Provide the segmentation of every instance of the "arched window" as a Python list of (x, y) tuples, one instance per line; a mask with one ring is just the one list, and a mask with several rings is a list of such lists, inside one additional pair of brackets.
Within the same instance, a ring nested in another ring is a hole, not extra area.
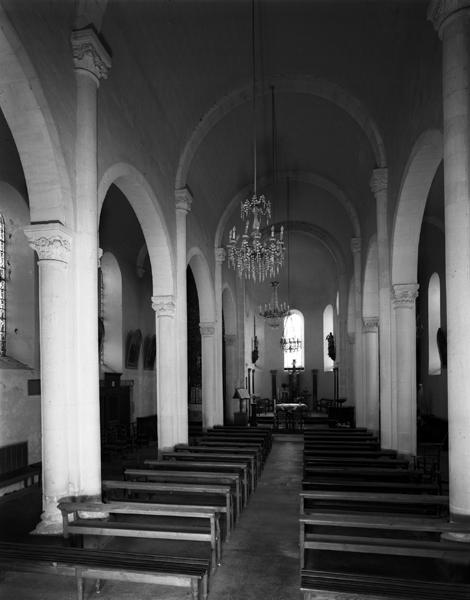
[(428, 362), (429, 366), (428, 369), (429, 375), (437, 375), (441, 374), (441, 363), (437, 339), (437, 333), (441, 325), (440, 316), (441, 311), (440, 302), (440, 281), (438, 273), (433, 273), (429, 280), (428, 291)]
[[(304, 368), (304, 318), (301, 312), (295, 309), (291, 309), (289, 315), (284, 318), (284, 337), (287, 343), (284, 352), (284, 368), (291, 368), (294, 360), (296, 368)], [(298, 348), (292, 351), (293, 346), (294, 347)], [(291, 344), (288, 340), (292, 340)]]
[(6, 265), (5, 242), (5, 224), (3, 215), (0, 213), (0, 356), (6, 356)]
[(333, 307), (330, 303), (324, 310), (323, 315), (323, 343), (324, 371), (332, 371), (334, 366), (334, 362), (328, 354), (328, 344), (327, 337), (331, 332), (334, 336), (334, 312)]

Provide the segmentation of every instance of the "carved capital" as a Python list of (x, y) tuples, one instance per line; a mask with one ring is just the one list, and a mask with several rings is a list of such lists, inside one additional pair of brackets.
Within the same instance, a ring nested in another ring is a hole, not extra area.
[(34, 224), (24, 229), (24, 232), (29, 242), (30, 247), (37, 253), (39, 260), (53, 260), (68, 263), (70, 259), (72, 239), (72, 235), (70, 231), (60, 223), (45, 223), (43, 224)]
[(187, 187), (175, 190), (175, 204), (176, 210), (182, 211), (182, 212), (186, 213), (190, 212), (193, 200), (192, 195)]
[(108, 72), (111, 67), (111, 59), (108, 53), (103, 46), (95, 32), (91, 28), (72, 31), (71, 40), (73, 55), (73, 61), (75, 70), (83, 70), (94, 76), (99, 84), (99, 79), (107, 79)]
[(361, 242), (361, 238), (355, 237), (356, 238), (351, 238), (351, 249), (353, 253), (354, 254), (359, 253), (361, 250), (361, 246), (362, 246)]
[(454, 18), (458, 16), (468, 15), (468, 10), (470, 7), (470, 0), (431, 0), (428, 6), (427, 17), (431, 22), (441, 38), (442, 36), (443, 28), (448, 23), (450, 18)]
[(415, 306), (415, 302), (418, 295), (419, 284), (415, 283), (410, 283), (408, 284), (397, 284), (393, 285), (393, 302), (394, 308), (412, 308)]
[(233, 334), (225, 334), (224, 337), (224, 339), (226, 346), (234, 346), (237, 338), (237, 336)]
[(217, 247), (219, 248), (215, 248), (215, 257), (216, 263), (221, 264), (226, 260), (226, 252), (225, 248), (221, 247)]
[(176, 305), (175, 300), (173, 295), (160, 295), (158, 296), (152, 296), (151, 300), (153, 310), (157, 313), (157, 317), (174, 317), (176, 312)]
[(381, 192), (387, 191), (388, 181), (388, 168), (378, 168), (374, 169), (370, 181), (370, 187), (374, 195), (376, 195)]
[(379, 319), (376, 315), (371, 317), (364, 317), (363, 320), (363, 332), (366, 333), (377, 333), (378, 331)]
[(206, 337), (213, 336), (215, 333), (215, 323), (213, 322), (201, 322), (200, 325), (200, 330), (201, 336)]

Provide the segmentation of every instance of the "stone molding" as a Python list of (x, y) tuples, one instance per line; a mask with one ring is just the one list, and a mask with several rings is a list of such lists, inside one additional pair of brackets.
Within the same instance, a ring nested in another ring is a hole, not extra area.
[(221, 247), (217, 247), (219, 248), (215, 248), (215, 259), (217, 264), (222, 264), (226, 259), (226, 253), (227, 255), (225, 248)]
[(159, 295), (157, 296), (152, 296), (151, 300), (153, 309), (156, 313), (158, 317), (175, 317), (176, 309), (176, 305), (175, 300), (173, 295)]
[(431, 0), (428, 6), (427, 17), (431, 22), (441, 38), (442, 36), (443, 27), (448, 24), (449, 18), (455, 18), (458, 14), (462, 15), (466, 13), (468, 16), (468, 10), (470, 7), (470, 0)]
[(385, 168), (378, 168), (374, 169), (370, 181), (370, 188), (375, 196), (381, 192), (387, 191), (388, 183), (388, 169), (384, 167)]
[(176, 199), (175, 204), (176, 210), (178, 210), (186, 213), (190, 212), (192, 203), (193, 202), (193, 198), (191, 193), (187, 187), (175, 190), (175, 197)]
[(237, 338), (238, 337), (234, 334), (225, 334), (224, 337), (224, 341), (227, 347), (228, 346), (234, 346)]
[(407, 284), (397, 284), (393, 285), (393, 302), (394, 308), (414, 308), (416, 299), (418, 295), (419, 284), (415, 283), (411, 283)]
[(72, 238), (72, 233), (64, 226), (60, 223), (46, 223), (42, 224), (34, 224), (25, 228), (24, 232), (29, 242), (30, 247), (37, 253), (39, 260), (52, 260), (65, 263), (69, 263), (71, 254)]
[(379, 319), (378, 317), (364, 317), (363, 320), (363, 332), (366, 333), (377, 333), (378, 331)]
[(103, 256), (103, 249), (99, 247), (98, 250), (98, 268), (102, 267), (101, 266), (101, 260)]
[(95, 32), (89, 28), (72, 31), (71, 40), (73, 55), (73, 62), (75, 70), (83, 70), (94, 76), (99, 83), (99, 79), (107, 79), (109, 70), (111, 67), (111, 59), (108, 53), (103, 46)]
[(355, 238), (351, 238), (351, 249), (353, 253), (354, 254), (359, 253), (361, 250), (362, 243), (361, 242), (361, 238), (357, 237), (353, 237)]
[(200, 330), (201, 336), (205, 337), (209, 337), (214, 335), (215, 333), (215, 323), (213, 322), (201, 322), (199, 326), (200, 326)]

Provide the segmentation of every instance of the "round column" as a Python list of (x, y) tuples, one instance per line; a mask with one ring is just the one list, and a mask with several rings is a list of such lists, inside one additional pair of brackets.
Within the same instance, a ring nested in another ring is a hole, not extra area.
[(176, 325), (175, 321), (176, 309), (175, 299), (173, 295), (152, 296), (152, 307), (156, 313), (156, 345), (157, 371), (156, 375), (157, 391), (158, 447), (161, 451), (171, 449), (180, 441), (178, 437), (180, 428), (178, 420), (179, 416), (175, 409), (177, 394), (177, 368), (179, 373), (179, 366), (177, 362), (176, 345)]
[(372, 317), (363, 319), (364, 357), (364, 362), (365, 366), (364, 373), (365, 418), (365, 426), (377, 436), (380, 432), (380, 414), (379, 391), (379, 355), (378, 332), (378, 317)]
[(57, 505), (59, 499), (70, 494), (69, 481), (67, 414), (69, 410), (67, 376), (69, 366), (67, 361), (70, 354), (70, 340), (67, 334), (66, 324), (69, 319), (67, 314), (68, 298), (68, 266), (71, 250), (71, 233), (59, 223), (32, 225), (24, 230), (31, 246), (38, 256), (39, 278), (39, 322), (40, 344), (41, 410), (42, 455), (43, 477), (43, 513), (34, 533), (49, 534), (59, 534), (62, 530), (62, 517)]
[(78, 407), (76, 429), (78, 454), (77, 459), (79, 493), (93, 495), (101, 493), (101, 460), (100, 437), (98, 326), (98, 211), (97, 188), (97, 91), (100, 80), (106, 78), (111, 64), (111, 59), (92, 28), (72, 32), (71, 40), (76, 81), (77, 106), (76, 113), (75, 180), (76, 234), (74, 248), (74, 260), (76, 280), (76, 328), (74, 334), (76, 345), (76, 365), (74, 372), (77, 394), (76, 401)]
[(216, 375), (215, 382), (215, 420), (217, 424), (223, 424), (224, 420), (224, 408), (223, 371), (222, 344), (223, 346), (222, 331), (222, 266), (226, 259), (226, 251), (224, 247), (215, 248), (215, 295), (216, 313), (215, 332), (216, 358), (215, 371)]
[(351, 243), (351, 249), (353, 254), (354, 268), (354, 307), (355, 329), (356, 334), (353, 349), (353, 374), (354, 395), (356, 410), (356, 421), (358, 426), (365, 427), (366, 413), (366, 408), (363, 385), (363, 367), (362, 360), (363, 352), (361, 330), (362, 332), (361, 303), (362, 298), (361, 291), (361, 238), (352, 238)]
[(416, 456), (416, 429), (417, 425), (416, 416), (416, 323), (415, 304), (419, 286), (415, 283), (408, 284), (397, 284), (393, 286), (394, 297), (393, 301), (396, 323), (396, 346), (397, 386), (397, 449), (400, 454), (412, 456)]
[(379, 342), (380, 350), (379, 354), (380, 366), (380, 409), (381, 443), (384, 448), (396, 448), (396, 436), (394, 424), (396, 420), (395, 410), (392, 404), (391, 349), (391, 299), (389, 242), (387, 216), (388, 172), (387, 168), (379, 168), (374, 170), (370, 183), (371, 189), (376, 199), (377, 227), (378, 264), (379, 280)]
[(179, 375), (177, 379), (177, 402), (175, 409), (178, 415), (178, 424), (179, 429), (178, 436), (179, 443), (188, 443), (188, 358), (187, 335), (187, 287), (186, 283), (187, 267), (187, 215), (191, 209), (192, 197), (187, 188), (176, 191), (176, 285), (177, 289), (176, 304), (177, 342), (178, 367)]
[(215, 387), (215, 380), (216, 376), (215, 369), (215, 322), (200, 322), (201, 342), (201, 367), (202, 371), (201, 375), (202, 405), (202, 422), (203, 430), (210, 428), (217, 424), (223, 424), (217, 421), (218, 416), (218, 412), (216, 408)]
[(234, 392), (237, 385), (236, 370), (236, 335), (232, 334), (225, 334), (224, 338), (225, 348), (225, 363), (226, 367), (225, 386), (225, 415), (227, 424), (233, 424), (234, 420), (234, 414), (236, 407), (235, 401), (233, 398)]
[(443, 43), (443, 107), (445, 208), (447, 335), (448, 414), (449, 436), (449, 492), (451, 517), (455, 520), (470, 521), (470, 445), (469, 441), (470, 421), (470, 379), (468, 375), (470, 360), (470, 310), (470, 281), (468, 272), (470, 261), (470, 169), (470, 1), (451, 1), (431, 2), (428, 15), (438, 31)]

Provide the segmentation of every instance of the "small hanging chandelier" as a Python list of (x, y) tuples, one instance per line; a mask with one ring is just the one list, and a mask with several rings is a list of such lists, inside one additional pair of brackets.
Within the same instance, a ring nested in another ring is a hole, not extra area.
[(281, 347), (284, 353), (285, 352), (296, 352), (302, 349), (302, 343), (300, 339), (292, 338), (286, 338), (282, 335), (280, 342)]
[(265, 318), (269, 326), (273, 328), (278, 328), (285, 317), (289, 315), (289, 307), (286, 302), (279, 303), (277, 289), (279, 285), (279, 281), (271, 281), (272, 289), (273, 287), (271, 300), (268, 304), (264, 304), (264, 310), (261, 304), (259, 308), (259, 315)]
[(257, 195), (257, 148), (256, 125), (256, 90), (255, 21), (254, 0), (252, 0), (252, 62), (253, 84), (252, 96), (253, 122), (253, 170), (254, 176), (252, 196), (241, 203), (241, 219), (245, 222), (244, 231), (240, 238), (236, 231), (236, 225), (230, 231), (227, 247), (228, 267), (237, 271), (239, 277), (256, 281), (263, 281), (267, 278), (275, 278), (283, 264), (285, 251), (283, 239), (283, 226), (277, 235), (274, 226), (269, 227), (271, 216), (271, 202), (263, 195)]

